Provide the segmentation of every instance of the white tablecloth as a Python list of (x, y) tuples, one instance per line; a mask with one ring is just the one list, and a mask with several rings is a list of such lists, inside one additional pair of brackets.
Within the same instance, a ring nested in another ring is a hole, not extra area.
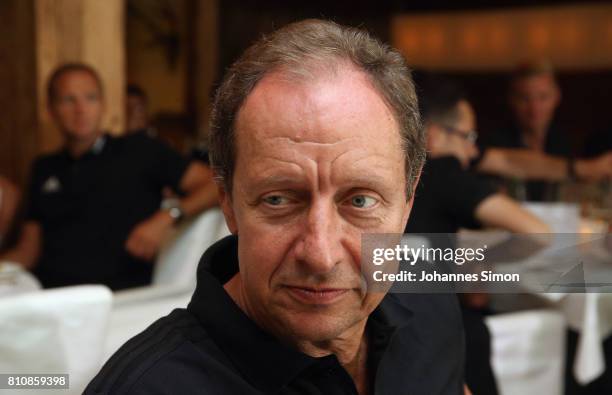
[[(594, 244), (581, 244), (579, 235), (576, 245), (583, 246), (588, 245), (589, 249), (586, 253), (590, 258), (583, 259), (586, 255), (577, 254), (573, 259), (568, 259), (567, 262), (584, 262), (583, 273), (585, 286), (589, 293), (542, 293), (542, 287), (530, 289), (528, 285), (523, 291), (525, 295), (493, 295), (493, 309), (500, 311), (513, 311), (525, 309), (547, 307), (562, 312), (569, 327), (577, 332), (579, 336), (575, 359), (573, 363), (573, 375), (579, 383), (584, 385), (599, 377), (606, 369), (603, 346), (604, 340), (612, 334), (612, 293), (608, 293), (612, 287), (604, 285), (611, 279), (612, 267), (612, 257), (609, 253), (602, 250), (601, 245), (593, 249)], [(551, 256), (548, 264), (545, 259), (538, 260), (537, 270), (550, 268), (563, 272), (572, 268), (562, 266), (555, 256)], [(506, 266), (505, 270), (512, 272), (522, 265), (530, 265), (529, 261), (519, 263)], [(561, 249), (564, 253), (573, 254), (568, 249)]]
[(540, 294), (539, 296), (549, 301), (551, 305), (564, 314), (568, 326), (580, 334), (575, 359), (573, 363), (573, 372), (577, 381), (582, 384), (587, 384), (601, 375), (606, 369), (603, 346), (603, 341), (612, 334), (612, 294), (606, 293), (575, 293), (571, 294)]

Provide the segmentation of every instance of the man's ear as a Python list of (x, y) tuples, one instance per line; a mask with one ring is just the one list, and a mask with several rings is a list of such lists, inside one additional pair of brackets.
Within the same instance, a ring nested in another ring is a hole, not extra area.
[(232, 234), (238, 234), (238, 229), (231, 199), (231, 195), (226, 188), (223, 180), (217, 182), (217, 187), (220, 204), (222, 210), (227, 224), (228, 228)]

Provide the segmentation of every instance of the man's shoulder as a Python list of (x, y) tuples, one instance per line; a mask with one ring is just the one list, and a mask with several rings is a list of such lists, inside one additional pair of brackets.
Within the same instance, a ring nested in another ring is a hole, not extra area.
[[(452, 293), (428, 294), (406, 293), (395, 293), (385, 296), (385, 313), (391, 316), (391, 323), (404, 321), (394, 335), (388, 347), (388, 352), (380, 362), (377, 377), (381, 378), (380, 390), (385, 393), (393, 393), (385, 390), (387, 385), (386, 377), (391, 382), (401, 382), (403, 392), (414, 394), (460, 394), (463, 381), (464, 341), (463, 325), (457, 295)], [(402, 372), (400, 377), (396, 376), (398, 371)]]
[(31, 183), (38, 184), (65, 168), (66, 161), (65, 159), (67, 154), (61, 151), (57, 151), (51, 153), (39, 155), (32, 161), (29, 173)]
[(410, 314), (418, 321), (420, 326), (426, 327), (429, 325), (440, 326), (452, 333), (455, 329), (461, 329), (461, 311), (457, 294), (453, 293), (401, 293), (390, 293), (386, 295), (384, 300), (387, 307), (392, 306), (391, 308), (399, 314)]
[(461, 162), (455, 157), (451, 155), (428, 159), (422, 173), (422, 181), (425, 188), (434, 190), (438, 193), (440, 189), (445, 190), (449, 187), (449, 182), (453, 182), (461, 178), (470, 176), (469, 172), (462, 168)]
[(441, 169), (451, 169), (455, 171), (462, 171), (461, 162), (456, 157), (451, 155), (446, 155), (448, 156), (444, 156), (433, 158), (428, 158), (425, 170), (429, 169), (428, 168), (436, 170)]
[(62, 160), (66, 154), (62, 151), (57, 151), (49, 153), (39, 155), (32, 161), (32, 167), (33, 171), (46, 169), (57, 166)]
[[(171, 381), (177, 390), (176, 385), (189, 385), (189, 376), (197, 377), (200, 384), (214, 371), (228, 364), (223, 354), (212, 341), (200, 323), (191, 313), (184, 309), (176, 309), (167, 316), (156, 321), (144, 331), (125, 343), (106, 363), (97, 375), (90, 383), (84, 393), (89, 394), (111, 394), (146, 393), (145, 388), (156, 388), (167, 387)], [(175, 393), (170, 387), (167, 392), (160, 391), (160, 393)]]
[(140, 150), (145, 149), (154, 149), (161, 146), (165, 146), (165, 143), (156, 138), (152, 137), (144, 132), (137, 132), (123, 135), (119, 137), (115, 137), (115, 141), (126, 146), (131, 148), (135, 147)]

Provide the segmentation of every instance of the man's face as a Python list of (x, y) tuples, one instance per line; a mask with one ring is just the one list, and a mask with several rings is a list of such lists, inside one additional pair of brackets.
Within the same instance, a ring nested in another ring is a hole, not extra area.
[(127, 131), (135, 131), (140, 130), (146, 128), (148, 123), (147, 116), (147, 106), (146, 101), (143, 97), (136, 95), (127, 95), (126, 102), (126, 109)]
[(290, 82), (277, 73), (272, 73), (259, 82), (240, 110), (236, 124), (237, 158), (233, 180), (232, 196), (222, 193), (222, 204), (230, 229), (239, 236), (239, 257), (242, 292), (249, 316), (271, 332), (284, 337), (309, 341), (322, 341), (336, 338), (365, 320), (385, 295), (364, 292), (360, 270), (361, 233), (402, 233), (412, 204), (406, 201), (404, 160), (397, 124), (391, 112), (363, 74), (346, 67), (335, 76), (302, 83)]
[(459, 153), (462, 162), (466, 167), (470, 160), (474, 159), (479, 154), (474, 140), (470, 140), (468, 136), (471, 133), (475, 133), (476, 127), (476, 120), (475, 113), (469, 102), (465, 100), (460, 100), (457, 106), (457, 121), (454, 126), (457, 133), (447, 134), (447, 136), (451, 142), (450, 144), (454, 146)]
[(512, 85), (510, 99), (510, 104), (519, 127), (527, 131), (545, 131), (550, 124), (560, 100), (560, 93), (556, 82), (551, 74), (545, 73), (515, 80)]
[(456, 106), (456, 121), (448, 125), (443, 125), (433, 124), (429, 132), (428, 143), (428, 148), (434, 157), (450, 155), (455, 156), (461, 163), (463, 167), (467, 167), (470, 161), (478, 155), (478, 149), (475, 144), (475, 141), (470, 138), (470, 134), (475, 133), (476, 127), (476, 119), (474, 110), (467, 100), (460, 100)]
[(86, 71), (71, 71), (63, 74), (56, 82), (55, 89), (55, 98), (49, 105), (51, 115), (66, 138), (78, 141), (87, 141), (96, 137), (100, 132), (100, 124), (103, 111), (103, 106), (100, 88), (95, 78)]

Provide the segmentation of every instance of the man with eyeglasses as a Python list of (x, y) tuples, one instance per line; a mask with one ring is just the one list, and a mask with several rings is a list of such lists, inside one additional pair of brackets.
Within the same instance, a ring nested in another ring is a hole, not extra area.
[[(424, 126), (426, 130), (428, 157), (415, 193), (414, 208), (406, 227), (406, 232), (424, 234), (437, 248), (453, 247), (455, 243), (454, 234), (461, 228), (472, 228), (480, 226), (495, 227), (518, 233), (545, 233), (549, 231), (548, 227), (513, 200), (499, 193), (482, 178), (468, 170), (470, 163), (479, 153), (475, 143), (478, 136), (475, 131), (476, 123), (474, 111), (459, 87), (448, 81), (430, 79), (419, 86), (422, 94), (419, 98)], [(464, 295), (462, 309), (466, 340), (466, 351), (465, 382), (475, 394), (498, 394), (490, 362), (490, 335), (484, 322), (481, 310), (487, 305), (486, 295)]]
[(470, 163), (479, 153), (476, 143), (478, 135), (475, 131), (476, 124), (475, 113), (465, 95), (458, 86), (449, 81), (429, 80), (422, 85), (420, 101), (427, 138), (428, 159), (422, 173), (422, 180), (417, 187), (415, 201), (416, 208), (410, 218), (406, 229), (411, 232), (428, 233), (454, 233), (461, 227), (474, 227), (481, 226), (500, 227), (513, 232), (547, 232), (547, 227), (513, 200), (498, 192), (484, 180), (468, 170)]

